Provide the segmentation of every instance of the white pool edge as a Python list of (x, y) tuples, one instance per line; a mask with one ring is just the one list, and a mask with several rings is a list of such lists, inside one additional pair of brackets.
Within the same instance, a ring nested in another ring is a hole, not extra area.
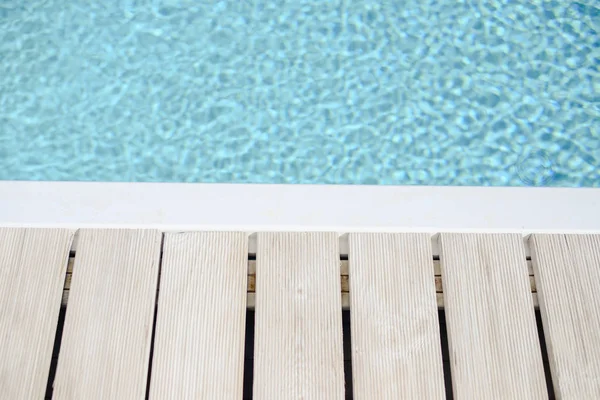
[(150, 228), (168, 231), (207, 230), (279, 231), (394, 232), (518, 232), (526, 235), (530, 233), (600, 233), (600, 189), (479, 187), (298, 185), (198, 184), (144, 183), (40, 182), (0, 181), (0, 227)]

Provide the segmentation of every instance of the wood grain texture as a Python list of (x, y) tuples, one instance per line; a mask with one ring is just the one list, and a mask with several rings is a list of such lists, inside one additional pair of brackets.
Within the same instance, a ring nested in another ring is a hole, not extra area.
[(141, 399), (145, 398), (148, 365), (159, 267), (162, 233), (150, 230), (81, 230), (80, 234), (55, 381), (53, 399)]
[(441, 236), (441, 265), (454, 397), (459, 399), (547, 399), (547, 392), (530, 285), (522, 236), (515, 234), (443, 234)]
[(61, 297), (70, 249), (74, 231), (61, 229), (38, 229), (0, 228), (0, 392), (2, 397), (11, 400), (43, 398), (49, 373), (52, 351), (60, 308)]
[[(248, 271), (247, 286), (248, 296), (252, 296), (255, 291), (256, 269), (256, 260), (248, 260)], [(349, 292), (348, 263), (348, 259), (340, 261), (341, 277), (341, 288), (342, 294)], [(435, 274), (435, 282), (436, 292), (441, 295), (443, 288), (439, 260), (434, 260), (433, 262)], [(72, 267), (68, 267), (63, 296), (62, 304), (66, 306), (68, 299), (68, 293), (70, 289)], [(530, 274), (529, 278), (531, 289), (533, 293), (534, 304), (537, 308), (537, 297), (535, 296), (536, 288), (531, 265), (531, 261), (527, 261), (528, 269)], [(342, 296), (342, 308), (349, 308), (349, 302), (344, 304), (344, 296)], [(75, 258), (69, 258), (69, 266), (71, 266)], [(441, 296), (442, 303), (439, 303), (439, 307), (443, 308), (443, 299)]]
[(392, 234), (350, 233), (349, 239), (350, 296), (352, 319), (351, 325), (353, 390), (355, 399), (444, 399), (445, 395), (440, 336), (432, 256), (431, 241), (428, 234)]
[(597, 290), (600, 285), (600, 235), (536, 235), (531, 236), (530, 241), (541, 315), (543, 324), (554, 388), (557, 398), (568, 399), (600, 399), (600, 297)]
[(257, 244), (255, 331), (254, 398), (258, 400), (269, 399), (344, 399), (344, 373), (342, 339), (342, 318), (338, 239), (338, 235), (334, 233), (258, 233)]
[(150, 399), (241, 399), (243, 392), (243, 377), (248, 241), (246, 233), (212, 232), (193, 232), (189, 233), (165, 234), (162, 263), (150, 395)]

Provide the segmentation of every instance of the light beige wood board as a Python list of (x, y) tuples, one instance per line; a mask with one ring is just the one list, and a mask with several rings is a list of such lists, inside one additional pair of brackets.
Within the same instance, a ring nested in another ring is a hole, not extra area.
[(66, 317), (54, 386), (53, 399), (143, 399), (145, 395), (159, 268), (162, 234), (152, 230), (86, 230), (80, 232)]
[(441, 238), (441, 266), (454, 398), (460, 399), (466, 398), (479, 399), (547, 399), (547, 393), (533, 304), (522, 237), (516, 234), (462, 234), (442, 233)]
[(259, 233), (257, 240), (254, 383), (253, 388), (254, 398), (258, 400), (301, 399), (344, 399), (344, 379), (342, 337), (342, 317), (338, 239), (338, 235), (334, 233)]
[(245, 331), (248, 241), (246, 232), (191, 232), (189, 233), (165, 234), (159, 293), (150, 394), (150, 399), (242, 399), (243, 389), (244, 337)]
[[(340, 260), (341, 277), (342, 305), (343, 309), (349, 309), (349, 297), (348, 260)], [(247, 301), (248, 308), (253, 308), (256, 276), (256, 261), (252, 260), (248, 262), (248, 273), (247, 288), (249, 301)], [(437, 303), (439, 308), (443, 308), (442, 280), (439, 260), (433, 260), (435, 275), (435, 283), (437, 295)], [(74, 262), (74, 258), (70, 258), (69, 263), (62, 300), (62, 305), (66, 305), (68, 301), (68, 294), (70, 289), (72, 266)], [(532, 292), (532, 297), (535, 307), (538, 308), (535, 282), (531, 261), (527, 261), (529, 275), (529, 279)]]
[(558, 399), (600, 399), (600, 297), (597, 290), (600, 285), (600, 235), (536, 235), (531, 236), (530, 241), (539, 302), (555, 393)]
[(430, 236), (424, 234), (350, 233), (349, 238), (349, 267), (352, 352), (353, 391), (355, 399), (443, 399), (445, 395), (440, 336)]
[(71, 243), (74, 235), (74, 230), (52, 229), (0, 228), (0, 393), (3, 398), (17, 400), (22, 399), (43, 398), (46, 388), (61, 302), (61, 298)]

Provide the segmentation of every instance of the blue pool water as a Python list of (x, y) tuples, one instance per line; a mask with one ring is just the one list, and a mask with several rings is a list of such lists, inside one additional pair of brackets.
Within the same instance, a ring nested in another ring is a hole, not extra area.
[(600, 186), (600, 3), (596, 1), (497, 0), (285, 0), (111, 0), (0, 0), (0, 180), (51, 180), (382, 184)]

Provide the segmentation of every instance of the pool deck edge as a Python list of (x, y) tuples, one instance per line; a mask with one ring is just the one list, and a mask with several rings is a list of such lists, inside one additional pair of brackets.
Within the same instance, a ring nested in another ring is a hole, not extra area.
[(116, 183), (74, 182), (0, 181), (0, 226), (102, 228), (152, 228), (166, 231), (183, 230), (302, 231), (330, 231), (345, 232), (370, 231), (453, 232), (600, 233), (600, 189), (592, 188), (458, 187), (410, 186), (282, 185), (242, 184)]

